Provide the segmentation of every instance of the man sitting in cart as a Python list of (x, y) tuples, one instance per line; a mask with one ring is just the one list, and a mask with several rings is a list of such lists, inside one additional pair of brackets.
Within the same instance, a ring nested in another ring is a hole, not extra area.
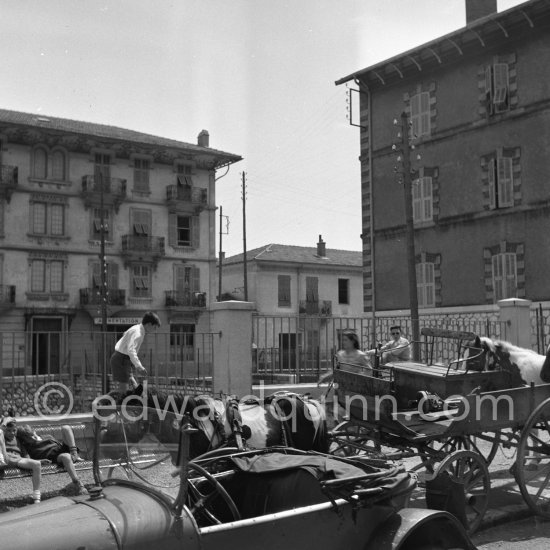
[[(401, 335), (402, 331), (401, 326), (395, 325), (390, 327), (390, 332), (392, 339), (380, 347), (378, 351), (381, 355), (381, 364), (404, 361), (409, 361), (411, 357), (411, 349), (410, 342)], [(365, 353), (373, 356), (377, 350), (370, 350)]]

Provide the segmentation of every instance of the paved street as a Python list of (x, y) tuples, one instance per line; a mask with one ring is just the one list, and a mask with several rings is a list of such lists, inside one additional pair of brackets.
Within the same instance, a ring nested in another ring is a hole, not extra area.
[(531, 517), (520, 521), (509, 523), (505, 523), (478, 533), (472, 537), (473, 541), (477, 546), (479, 550), (547, 550), (550, 545), (550, 522)]

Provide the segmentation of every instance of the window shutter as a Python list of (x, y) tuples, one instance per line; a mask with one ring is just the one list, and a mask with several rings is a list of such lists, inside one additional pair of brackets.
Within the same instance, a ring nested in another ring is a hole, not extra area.
[(191, 288), (192, 292), (200, 292), (200, 270), (197, 266), (192, 266), (191, 269)]
[(64, 181), (65, 179), (65, 158), (64, 154), (60, 151), (55, 151), (52, 155), (52, 177), (57, 180)]
[(290, 293), (290, 276), (286, 275), (278, 275), (278, 306), (291, 306)]
[(413, 181), (412, 188), (412, 195), (413, 217), (413, 221), (416, 222), (421, 221), (422, 217), (421, 204), (421, 196), (420, 181), (421, 180), (417, 179)]
[(435, 289), (434, 268), (434, 264), (430, 262), (425, 263), (425, 287), (426, 297), (425, 304), (427, 307), (431, 307), (435, 306)]
[(424, 177), (422, 178), (422, 182), (423, 210), (423, 220), (427, 221), (431, 220), (433, 216), (432, 211), (433, 192), (432, 191), (432, 177)]
[(505, 254), (505, 280), (506, 278), (505, 286), (505, 297), (507, 298), (515, 296), (517, 287), (516, 278), (517, 273), (516, 266), (516, 255), (512, 253), (507, 253), (509, 254)]
[(494, 80), (493, 103), (497, 106), (502, 106), (506, 104), (507, 97), (508, 93), (508, 85), (509, 81), (508, 74), (508, 65), (504, 63), (498, 63), (494, 65)]
[(101, 286), (101, 263), (99, 262), (93, 262), (91, 265), (91, 287), (93, 288), (97, 288)]
[(502, 255), (494, 255), (492, 258), (493, 285), (494, 296), (496, 301), (501, 300), (503, 295), (502, 282)]
[(168, 239), (169, 245), (174, 247), (177, 246), (177, 226), (176, 228), (177, 221), (177, 217), (175, 213), (170, 213), (168, 216)]
[(423, 308), (424, 304), (424, 272), (422, 263), (418, 263), (415, 267), (416, 271), (417, 285), (417, 293), (418, 305)]
[(488, 163), (488, 175), (489, 197), (489, 205), (490, 209), (495, 209), (497, 205), (496, 204), (496, 196), (495, 189), (496, 185), (495, 176), (495, 165), (496, 159), (491, 158)]
[(513, 206), (513, 186), (512, 159), (508, 158), (498, 158), (498, 199), (499, 197), (498, 205), (499, 207), (508, 206)]
[(115, 289), (119, 288), (118, 280), (119, 276), (119, 268), (118, 264), (110, 261), (107, 265), (107, 275), (108, 279), (107, 280), (108, 288)]
[(47, 154), (45, 150), (40, 148), (34, 150), (34, 162), (33, 173), (34, 177), (43, 179), (47, 178)]
[(192, 216), (191, 240), (193, 248), (198, 249), (200, 245), (200, 220), (199, 216)]

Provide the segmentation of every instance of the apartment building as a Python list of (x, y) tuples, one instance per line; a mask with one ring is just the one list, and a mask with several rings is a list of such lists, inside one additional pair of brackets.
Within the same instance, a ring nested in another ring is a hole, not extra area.
[[(209, 305), (215, 294), (215, 173), (217, 169), (238, 162), (242, 157), (209, 147), (209, 134), (203, 130), (192, 144), (111, 126), (0, 109), (0, 332), (5, 336), (0, 342), (2, 366), (20, 374), (60, 373), (72, 354), (76, 354), (90, 332), (102, 330), (105, 314), (108, 330), (118, 334), (139, 320), (145, 311), (154, 309), (171, 332), (189, 333), (209, 330)], [(83, 336), (68, 338), (69, 332)]]
[(460, 307), (493, 304), (502, 298), (517, 297), (540, 301), (550, 299), (547, 275), (550, 269), (550, 249), (547, 236), (550, 230), (550, 132), (550, 4), (544, 0), (532, 0), (497, 14), (496, 0), (466, 1), (467, 24), (463, 28), (340, 79), (337, 84), (349, 83), (360, 98), (360, 125), (365, 311), (385, 311), (409, 308), (405, 205), (402, 181), (403, 164), (399, 135), (402, 112), (407, 116), (411, 150), (412, 196), (418, 299), (420, 308)]

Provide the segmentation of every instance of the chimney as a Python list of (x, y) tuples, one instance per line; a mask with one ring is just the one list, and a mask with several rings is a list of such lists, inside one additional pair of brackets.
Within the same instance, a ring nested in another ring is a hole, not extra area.
[(199, 133), (198, 137), (197, 142), (199, 146), (204, 147), (209, 147), (209, 134), (207, 130), (203, 130)]
[(485, 17), (489, 15), (497, 13), (497, 0), (465, 0), (466, 8), (466, 24), (470, 24), (478, 19)]
[(317, 244), (317, 256), (322, 257), (326, 257), (326, 245), (324, 241), (322, 239), (322, 235), (319, 235), (319, 241)]

